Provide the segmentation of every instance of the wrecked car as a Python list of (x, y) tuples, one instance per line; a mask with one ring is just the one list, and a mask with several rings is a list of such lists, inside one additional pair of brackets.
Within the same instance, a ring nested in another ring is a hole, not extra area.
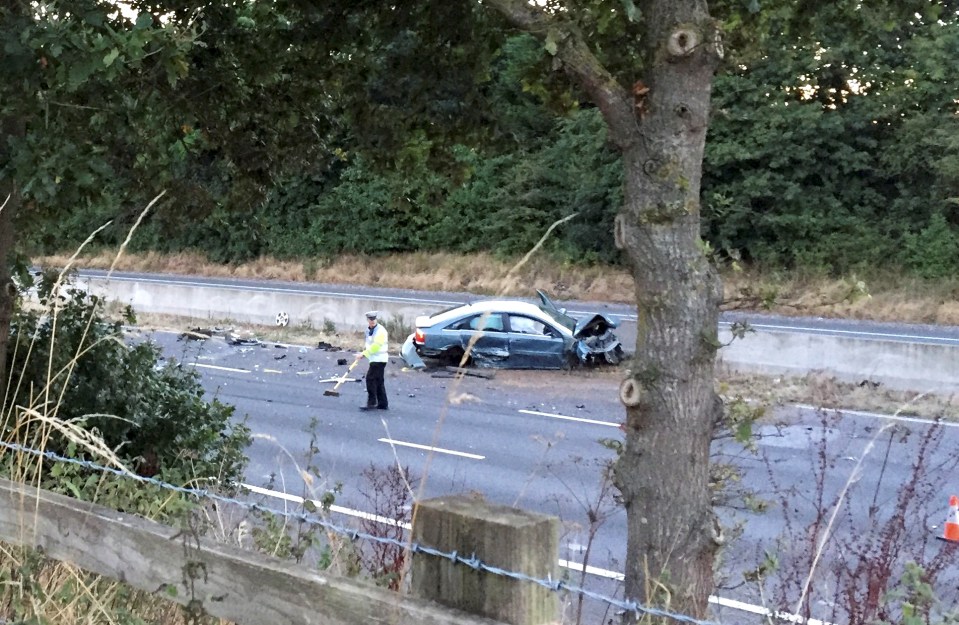
[(421, 357), (442, 359), (458, 365), (468, 351), (466, 362), (479, 366), (509, 368), (559, 369), (576, 364), (618, 364), (624, 356), (623, 348), (613, 332), (617, 322), (599, 313), (577, 320), (556, 306), (543, 291), (536, 290), (542, 303), (538, 306), (527, 302), (508, 300), (483, 300), (459, 306), (428, 316), (416, 317), (415, 331), (404, 347)]

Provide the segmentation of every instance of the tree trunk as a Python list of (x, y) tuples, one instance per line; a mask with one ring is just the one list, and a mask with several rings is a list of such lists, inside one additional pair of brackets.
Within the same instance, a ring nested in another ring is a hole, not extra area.
[[(609, 128), (609, 139), (622, 150), (625, 173), (625, 204), (616, 221), (615, 241), (629, 258), (636, 289), (638, 328), (634, 362), (621, 387), (621, 399), (627, 409), (626, 445), (615, 468), (616, 481), (626, 507), (628, 529), (625, 576), (626, 598), (698, 618), (705, 618), (713, 585), (713, 563), (722, 536), (712, 509), (708, 475), (714, 421), (721, 404), (714, 390), (714, 368), (721, 283), (704, 252), (700, 237), (700, 183), (712, 79), (722, 48), (717, 26), (709, 15), (705, 0), (646, 0), (641, 7), (646, 33), (644, 78), (632, 86), (632, 97), (599, 62), (574, 28), (563, 27), (561, 13), (549, 15), (525, 0), (487, 0), (514, 24), (545, 39), (552, 31), (558, 60), (601, 110)], [(624, 622), (634, 622), (636, 615), (626, 613)]]
[(714, 588), (713, 563), (722, 536), (712, 509), (709, 482), (710, 446), (717, 409), (721, 407), (714, 388), (714, 368), (721, 282), (705, 255), (700, 238), (700, 184), (713, 72), (722, 52), (717, 30), (703, 0), (658, 0), (644, 3), (647, 39), (645, 80), (633, 86), (640, 139), (624, 148), (625, 205), (617, 221), (616, 240), (629, 257), (636, 286), (638, 329), (635, 356), (630, 375), (621, 386), (621, 399), (627, 407), (626, 447), (616, 466), (617, 481), (626, 507), (628, 530), (625, 596), (697, 618), (706, 617), (709, 597)]
[[(0, 395), (5, 394), (7, 387), (7, 350), (16, 294), (16, 289), (12, 281), (11, 269), (14, 258), (15, 234), (15, 219), (20, 207), (20, 194), (12, 172), (8, 170), (7, 175), (0, 180), (0, 256)], [(19, 118), (9, 117), (0, 120), (0, 171), (10, 164), (8, 146), (12, 138), (22, 138), (25, 131), (23, 120)], [(7, 397), (3, 396), (0, 406), (6, 406)]]

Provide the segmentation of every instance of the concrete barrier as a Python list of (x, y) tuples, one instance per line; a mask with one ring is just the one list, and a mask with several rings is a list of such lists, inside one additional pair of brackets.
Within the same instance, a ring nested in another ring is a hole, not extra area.
[[(730, 344), (719, 352), (720, 363), (733, 370), (798, 375), (820, 372), (848, 382), (872, 381), (896, 389), (950, 394), (959, 390), (959, 348), (947, 345), (842, 337), (794, 332), (762, 330), (733, 341), (728, 330), (720, 329), (720, 341)], [(108, 280), (83, 276), (77, 284), (109, 300), (131, 305), (137, 311), (181, 316), (214, 322), (230, 321), (274, 325), (278, 313), (287, 312), (290, 324), (321, 328), (329, 321), (341, 331), (355, 331), (365, 328), (364, 312), (373, 309), (381, 311), (384, 319), (402, 317), (410, 326), (416, 317), (446, 308), (448, 304), (418, 302), (412, 299), (372, 295), (360, 296), (349, 294), (311, 293), (306, 290), (217, 285), (212, 286), (160, 281)], [(626, 349), (635, 344), (636, 332), (635, 322), (625, 321), (617, 332)]]
[[(766, 330), (747, 334), (744, 338), (735, 340), (720, 351), (720, 361), (732, 370), (797, 375), (821, 372), (847, 382), (860, 383), (864, 381), (882, 384), (889, 388), (949, 395), (959, 391), (959, 348), (949, 345), (858, 338)], [(720, 330), (720, 340), (727, 344), (731, 338), (730, 332)]]
[(205, 286), (173, 282), (167, 283), (156, 281), (107, 280), (93, 277), (82, 277), (77, 280), (77, 285), (108, 300), (130, 305), (137, 311), (180, 316), (201, 320), (242, 322), (273, 326), (279, 313), (288, 313), (290, 325), (322, 328), (326, 322), (332, 322), (341, 331), (360, 330), (366, 328), (365, 311), (376, 310), (384, 313), (384, 318), (402, 318), (411, 324), (416, 316), (438, 311), (448, 306), (437, 304), (424, 304), (413, 301), (398, 301), (398, 298), (359, 297), (331, 294), (320, 294), (291, 290), (251, 289), (240, 286)]

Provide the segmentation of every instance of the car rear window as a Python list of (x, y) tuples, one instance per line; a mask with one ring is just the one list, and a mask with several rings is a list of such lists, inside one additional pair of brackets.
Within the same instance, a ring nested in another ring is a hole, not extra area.
[(455, 322), (447, 328), (451, 330), (461, 330), (504, 331), (504, 326), (502, 316), (498, 313), (481, 314), (470, 316)]

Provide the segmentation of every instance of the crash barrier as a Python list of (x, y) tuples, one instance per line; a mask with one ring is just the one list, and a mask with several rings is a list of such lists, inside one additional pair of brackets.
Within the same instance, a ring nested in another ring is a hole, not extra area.
[[(385, 621), (395, 625), (479, 625), (499, 622), (514, 625), (543, 625), (557, 621), (559, 592), (579, 595), (636, 615), (637, 620), (646, 615), (694, 625), (719, 624), (599, 594), (566, 582), (555, 575), (558, 521), (554, 518), (487, 503), (474, 497), (445, 497), (417, 503), (418, 519), (409, 542), (377, 536), (334, 524), (309, 512), (282, 510), (200, 489), (179, 486), (130, 472), (1, 441), (0, 448), (149, 484), (206, 501), (228, 504), (318, 526), (353, 540), (366, 540), (402, 547), (412, 554), (411, 598), (349, 578), (324, 575), (278, 559), (212, 541), (189, 529), (176, 528), (0, 478), (0, 541), (41, 549), (44, 555), (174, 601), (238, 623), (270, 623), (354, 625)], [(526, 571), (510, 570), (521, 565)]]
[[(290, 324), (321, 328), (329, 321), (341, 330), (360, 330), (365, 328), (364, 312), (373, 309), (381, 311), (385, 319), (402, 319), (410, 323), (419, 315), (429, 314), (464, 302), (382, 294), (362, 296), (352, 293), (330, 291), (322, 293), (294, 285), (265, 284), (259, 285), (198, 280), (174, 276), (114, 276), (109, 278), (85, 275), (78, 279), (79, 285), (109, 300), (131, 305), (136, 311), (188, 317), (192, 319), (245, 322), (272, 326), (283, 313)], [(923, 392), (948, 393), (959, 391), (959, 345), (885, 340), (879, 335), (868, 338), (763, 328), (732, 341), (729, 325), (721, 324), (718, 337), (726, 346), (718, 352), (719, 364), (731, 370), (794, 375), (821, 373), (847, 382), (881, 384), (894, 389)], [(615, 332), (628, 351), (636, 339), (636, 322), (626, 319)], [(394, 337), (396, 344), (400, 345), (405, 337)]]
[(959, 344), (921, 342), (917, 336), (914, 341), (890, 340), (809, 333), (798, 331), (757, 330), (734, 340), (730, 331), (721, 327), (719, 337), (725, 347), (718, 352), (720, 366), (739, 371), (800, 376), (818, 373), (860, 385), (883, 386), (898, 390), (922, 393), (951, 394), (959, 391)]
[(327, 321), (334, 323), (339, 330), (362, 330), (366, 328), (365, 311), (379, 310), (387, 317), (404, 319), (412, 323), (416, 316), (436, 312), (462, 302), (440, 300), (425, 302), (420, 298), (385, 295), (362, 297), (346, 292), (326, 291), (321, 293), (304, 287), (274, 284), (259, 286), (254, 284), (201, 281), (177, 276), (137, 277), (113, 276), (109, 278), (83, 275), (76, 279), (76, 285), (108, 300), (130, 305), (137, 311), (209, 320), (225, 320), (275, 326), (281, 319), (290, 325), (322, 328)]

